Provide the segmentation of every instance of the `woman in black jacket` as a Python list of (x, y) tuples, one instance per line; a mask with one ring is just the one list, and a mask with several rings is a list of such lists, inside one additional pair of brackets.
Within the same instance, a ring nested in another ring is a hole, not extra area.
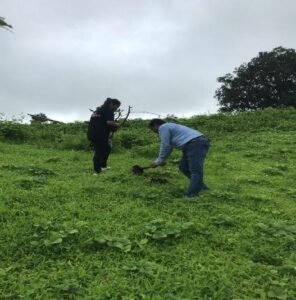
[(95, 152), (93, 157), (94, 175), (96, 175), (107, 168), (107, 162), (109, 155), (111, 151), (111, 146), (109, 142), (110, 133), (119, 128), (119, 124), (114, 120), (114, 114), (116, 110), (120, 107), (121, 103), (119, 100), (111, 98), (107, 98), (102, 106), (98, 107), (92, 115), (90, 119), (87, 135), (88, 139), (90, 140), (94, 147)]

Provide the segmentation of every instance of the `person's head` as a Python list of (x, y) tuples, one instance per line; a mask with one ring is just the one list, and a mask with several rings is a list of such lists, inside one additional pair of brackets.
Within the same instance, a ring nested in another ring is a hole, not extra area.
[(107, 108), (115, 112), (119, 107), (120, 107), (121, 103), (118, 99), (112, 98), (107, 98), (104, 103), (102, 107)]
[(149, 123), (149, 125), (148, 125), (151, 130), (156, 133), (158, 133), (158, 130), (161, 125), (165, 123), (167, 123), (161, 119), (152, 119)]

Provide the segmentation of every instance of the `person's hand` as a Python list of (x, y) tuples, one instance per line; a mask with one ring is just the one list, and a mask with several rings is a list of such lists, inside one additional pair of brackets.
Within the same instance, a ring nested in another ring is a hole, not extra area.
[(107, 125), (111, 127), (112, 128), (116, 128), (117, 130), (120, 126), (120, 124), (114, 121), (107, 121)]
[(149, 165), (153, 168), (155, 168), (159, 166), (160, 165), (154, 162), (153, 162)]
[(120, 124), (118, 123), (113, 123), (111, 126), (111, 130), (112, 132), (116, 132), (120, 127)]
[(162, 166), (166, 163), (164, 162), (158, 163), (155, 162), (151, 163), (150, 167), (151, 166), (153, 168), (155, 168), (159, 166)]

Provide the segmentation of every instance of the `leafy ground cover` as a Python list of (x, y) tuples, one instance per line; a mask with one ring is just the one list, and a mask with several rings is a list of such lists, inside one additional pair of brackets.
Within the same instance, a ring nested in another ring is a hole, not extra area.
[(210, 132), (212, 146), (206, 162), (206, 181), (211, 189), (192, 202), (183, 197), (188, 182), (177, 170), (179, 154), (176, 150), (165, 167), (145, 171), (144, 176), (136, 176), (130, 171), (134, 164), (149, 164), (157, 148), (156, 138), (151, 146), (142, 145), (114, 153), (110, 159), (111, 170), (92, 177), (91, 164), (92, 152), (51, 149), (27, 144), (0, 143), (0, 299), (285, 299), (289, 300), (296, 299), (296, 194), (295, 183), (296, 175), (295, 130), (289, 130), (285, 126), (285, 130), (272, 128), (250, 132), (229, 132), (223, 135)]

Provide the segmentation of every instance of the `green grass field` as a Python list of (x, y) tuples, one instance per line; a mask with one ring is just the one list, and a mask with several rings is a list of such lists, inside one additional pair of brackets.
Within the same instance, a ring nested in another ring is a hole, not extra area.
[[(206, 181), (211, 190), (188, 202), (184, 196), (188, 181), (178, 170), (178, 160), (181, 152), (175, 151), (164, 167), (147, 170), (143, 176), (132, 175), (131, 168), (134, 164), (148, 164), (152, 161), (154, 149), (157, 156), (157, 145), (154, 139), (148, 156), (148, 146), (131, 148), (113, 153), (109, 158), (112, 169), (97, 176), (92, 175), (91, 152), (41, 148), (33, 144), (15, 144), (2, 141), (0, 145), (0, 299), (235, 299), (296, 299), (296, 154), (295, 150), (296, 136), (295, 130), (273, 128), (261, 130), (248, 130), (215, 134), (210, 129), (211, 148), (206, 161)], [(167, 180), (167, 183), (156, 183), (158, 178)]]

